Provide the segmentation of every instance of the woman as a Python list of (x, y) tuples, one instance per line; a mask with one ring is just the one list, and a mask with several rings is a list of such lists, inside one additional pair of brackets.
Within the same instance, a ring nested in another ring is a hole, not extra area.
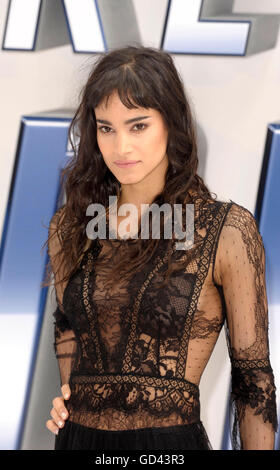
[[(274, 377), (269, 358), (267, 302), (265, 280), (265, 254), (262, 239), (255, 220), (250, 211), (234, 202), (217, 201), (197, 174), (198, 165), (195, 126), (181, 79), (169, 54), (152, 48), (128, 46), (100, 56), (85, 85), (80, 103), (68, 132), (75, 155), (61, 177), (66, 176), (66, 202), (52, 218), (49, 229), (48, 248), (56, 289), (57, 309), (55, 313), (55, 348), (60, 370), (62, 397), (54, 398), (51, 418), (46, 423), (47, 429), (56, 433), (55, 449), (136, 449), (211, 450), (212, 446), (200, 418), (199, 381), (224, 324), (232, 370), (232, 384), (230, 404), (235, 419), (230, 429), (233, 449), (273, 449), (277, 421)], [(149, 239), (141, 238), (141, 204), (167, 204), (174, 214), (174, 203), (182, 205), (184, 226), (187, 203), (193, 208), (193, 244), (183, 251), (176, 248), (174, 231), (168, 239), (164, 236), (164, 221), (160, 218), (160, 237), (154, 239), (149, 222)], [(94, 202), (106, 209), (106, 237), (88, 237), (90, 217), (87, 209)], [(125, 221), (125, 213), (117, 212), (115, 232), (109, 224), (109, 196), (117, 196), (117, 210), (128, 202), (137, 209), (138, 227)], [(119, 228), (129, 231), (129, 237), (121, 236)], [(71, 137), (79, 136), (79, 147), (72, 142)], [(124, 166), (131, 159), (135, 164)]]

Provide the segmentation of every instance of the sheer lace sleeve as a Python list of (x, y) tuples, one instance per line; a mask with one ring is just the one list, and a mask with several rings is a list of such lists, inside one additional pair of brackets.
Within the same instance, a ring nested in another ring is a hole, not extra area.
[(276, 405), (276, 390), (273, 371), (270, 362), (270, 358), (268, 334), (268, 309), (265, 276), (265, 252), (262, 238), (259, 232), (255, 218), (250, 211), (234, 202), (229, 211), (220, 234), (216, 256), (214, 275), (214, 282), (222, 286), (226, 309), (225, 320), (226, 337), (231, 364), (230, 426), (232, 450), (273, 450), (275, 437), (278, 427)]
[[(70, 375), (75, 357), (77, 344), (74, 332), (72, 330), (67, 317), (64, 311), (62, 303), (63, 299), (63, 293), (65, 286), (64, 282), (56, 286), (55, 291), (57, 304), (57, 308), (53, 314), (55, 320), (54, 323), (54, 349), (58, 362), (60, 374), (60, 386), (69, 382)], [(48, 252), (51, 262), (53, 272), (58, 269), (61, 262), (61, 257), (57, 260), (53, 258), (60, 249), (60, 241), (59, 237), (56, 233), (50, 240), (48, 246)], [(63, 207), (55, 213), (50, 222), (49, 229), (49, 234), (53, 234), (55, 232), (58, 220), (62, 213)], [(56, 281), (62, 279), (61, 270), (54, 276)]]

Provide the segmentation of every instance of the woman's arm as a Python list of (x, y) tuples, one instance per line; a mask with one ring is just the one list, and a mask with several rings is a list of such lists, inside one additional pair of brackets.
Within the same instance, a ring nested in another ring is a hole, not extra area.
[[(57, 308), (53, 314), (55, 320), (54, 325), (54, 348), (59, 367), (61, 386), (68, 384), (72, 368), (76, 353), (77, 343), (74, 333), (68, 321), (67, 315), (65, 314), (62, 303), (65, 281), (64, 283), (59, 284), (55, 290), (57, 304)], [(62, 216), (63, 206), (55, 213), (50, 222), (49, 229), (49, 234), (53, 235), (50, 239), (48, 245), (48, 251), (53, 271), (59, 270), (55, 275), (55, 281), (58, 281), (62, 279), (62, 267), (60, 271), (59, 269), (62, 257), (55, 258), (55, 255), (60, 251), (61, 245), (59, 237), (56, 233), (56, 229), (58, 221), (58, 217)]]
[(231, 423), (231, 442), (234, 450), (274, 450), (275, 431), (278, 427), (276, 405), (276, 391), (273, 372), (270, 362), (268, 331), (268, 309), (265, 276), (265, 252), (262, 238), (259, 232), (256, 221), (251, 212), (237, 204), (233, 203), (228, 213), (220, 235), (216, 253), (214, 272), (214, 281), (222, 287), (226, 307), (225, 330), (231, 364), (231, 384), (230, 411), (234, 418), (233, 426)]
[(77, 345), (76, 338), (73, 331), (68, 323), (67, 318), (58, 306), (53, 315), (55, 319), (54, 326), (54, 335), (55, 339), (54, 344), (54, 348), (59, 367), (60, 375), (60, 385), (62, 386), (66, 384), (69, 384), (69, 380), (73, 365), (76, 355), (76, 351)]

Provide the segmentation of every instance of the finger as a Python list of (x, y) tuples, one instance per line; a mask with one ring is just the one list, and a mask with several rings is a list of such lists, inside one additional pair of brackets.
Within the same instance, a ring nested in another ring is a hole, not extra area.
[(64, 406), (64, 398), (61, 396), (57, 397), (55, 397), (52, 402), (54, 408), (57, 409), (58, 409)]
[(53, 407), (56, 411), (61, 417), (64, 420), (68, 418), (68, 412), (65, 406), (64, 405), (64, 401), (63, 397), (55, 397), (53, 401), (52, 400)]
[(60, 400), (54, 400), (53, 410), (54, 408), (56, 412), (63, 420), (64, 420), (68, 418), (69, 416), (69, 414), (67, 409), (64, 404), (64, 401), (62, 397), (60, 397)]
[(63, 419), (62, 418), (53, 407), (50, 413), (53, 419), (53, 420), (58, 427), (61, 428), (65, 425), (63, 424), (65, 424)]
[(48, 430), (57, 435), (59, 431), (59, 428), (58, 427), (53, 420), (49, 420), (47, 421), (46, 422), (46, 426)]
[(64, 398), (65, 399), (69, 399), (71, 394), (71, 390), (69, 384), (63, 384), (61, 388), (62, 394)]

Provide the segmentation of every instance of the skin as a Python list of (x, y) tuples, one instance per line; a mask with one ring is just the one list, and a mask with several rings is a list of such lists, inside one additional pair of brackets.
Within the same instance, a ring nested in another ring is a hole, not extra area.
[[(94, 109), (97, 123), (97, 142), (105, 163), (121, 184), (121, 195), (118, 202), (118, 208), (125, 203), (131, 203), (135, 205), (138, 211), (138, 223), (141, 217), (141, 204), (151, 204), (157, 194), (162, 191), (165, 181), (165, 176), (168, 165), (168, 157), (166, 152), (168, 133), (164, 120), (157, 110), (150, 108), (129, 109), (124, 106), (116, 92), (110, 96), (106, 107), (104, 102)], [(50, 412), (52, 419), (46, 422), (46, 426), (52, 433), (58, 433), (59, 428), (63, 427), (69, 414), (63, 402), (70, 398), (71, 391), (68, 383), (61, 386), (62, 396), (55, 397), (52, 403), (53, 407)], [(129, 168), (120, 168), (113, 162), (116, 160), (136, 160), (141, 162)], [(128, 216), (117, 216), (117, 228), (120, 222)], [(126, 120), (137, 118), (134, 122), (126, 123)], [(138, 119), (146, 115), (145, 119)], [(129, 223), (126, 230), (130, 230)], [(105, 123), (100, 121), (109, 121)]]
[[(168, 136), (168, 131), (161, 115), (157, 110), (141, 108), (135, 109), (129, 109), (124, 106), (116, 93), (110, 96), (107, 107), (105, 107), (105, 102), (100, 104), (95, 110), (97, 125), (97, 142), (104, 159), (105, 163), (121, 184), (121, 195), (118, 206), (125, 203), (132, 203), (140, 210), (142, 203), (150, 204), (156, 195), (163, 189), (165, 181), (165, 174), (168, 164), (168, 158), (166, 151)], [(139, 163), (129, 168), (120, 168), (114, 164), (114, 160), (140, 160)], [(125, 124), (126, 120), (137, 118), (135, 122)], [(112, 124), (101, 122), (106, 120)], [(146, 119), (138, 119), (142, 116)]]

